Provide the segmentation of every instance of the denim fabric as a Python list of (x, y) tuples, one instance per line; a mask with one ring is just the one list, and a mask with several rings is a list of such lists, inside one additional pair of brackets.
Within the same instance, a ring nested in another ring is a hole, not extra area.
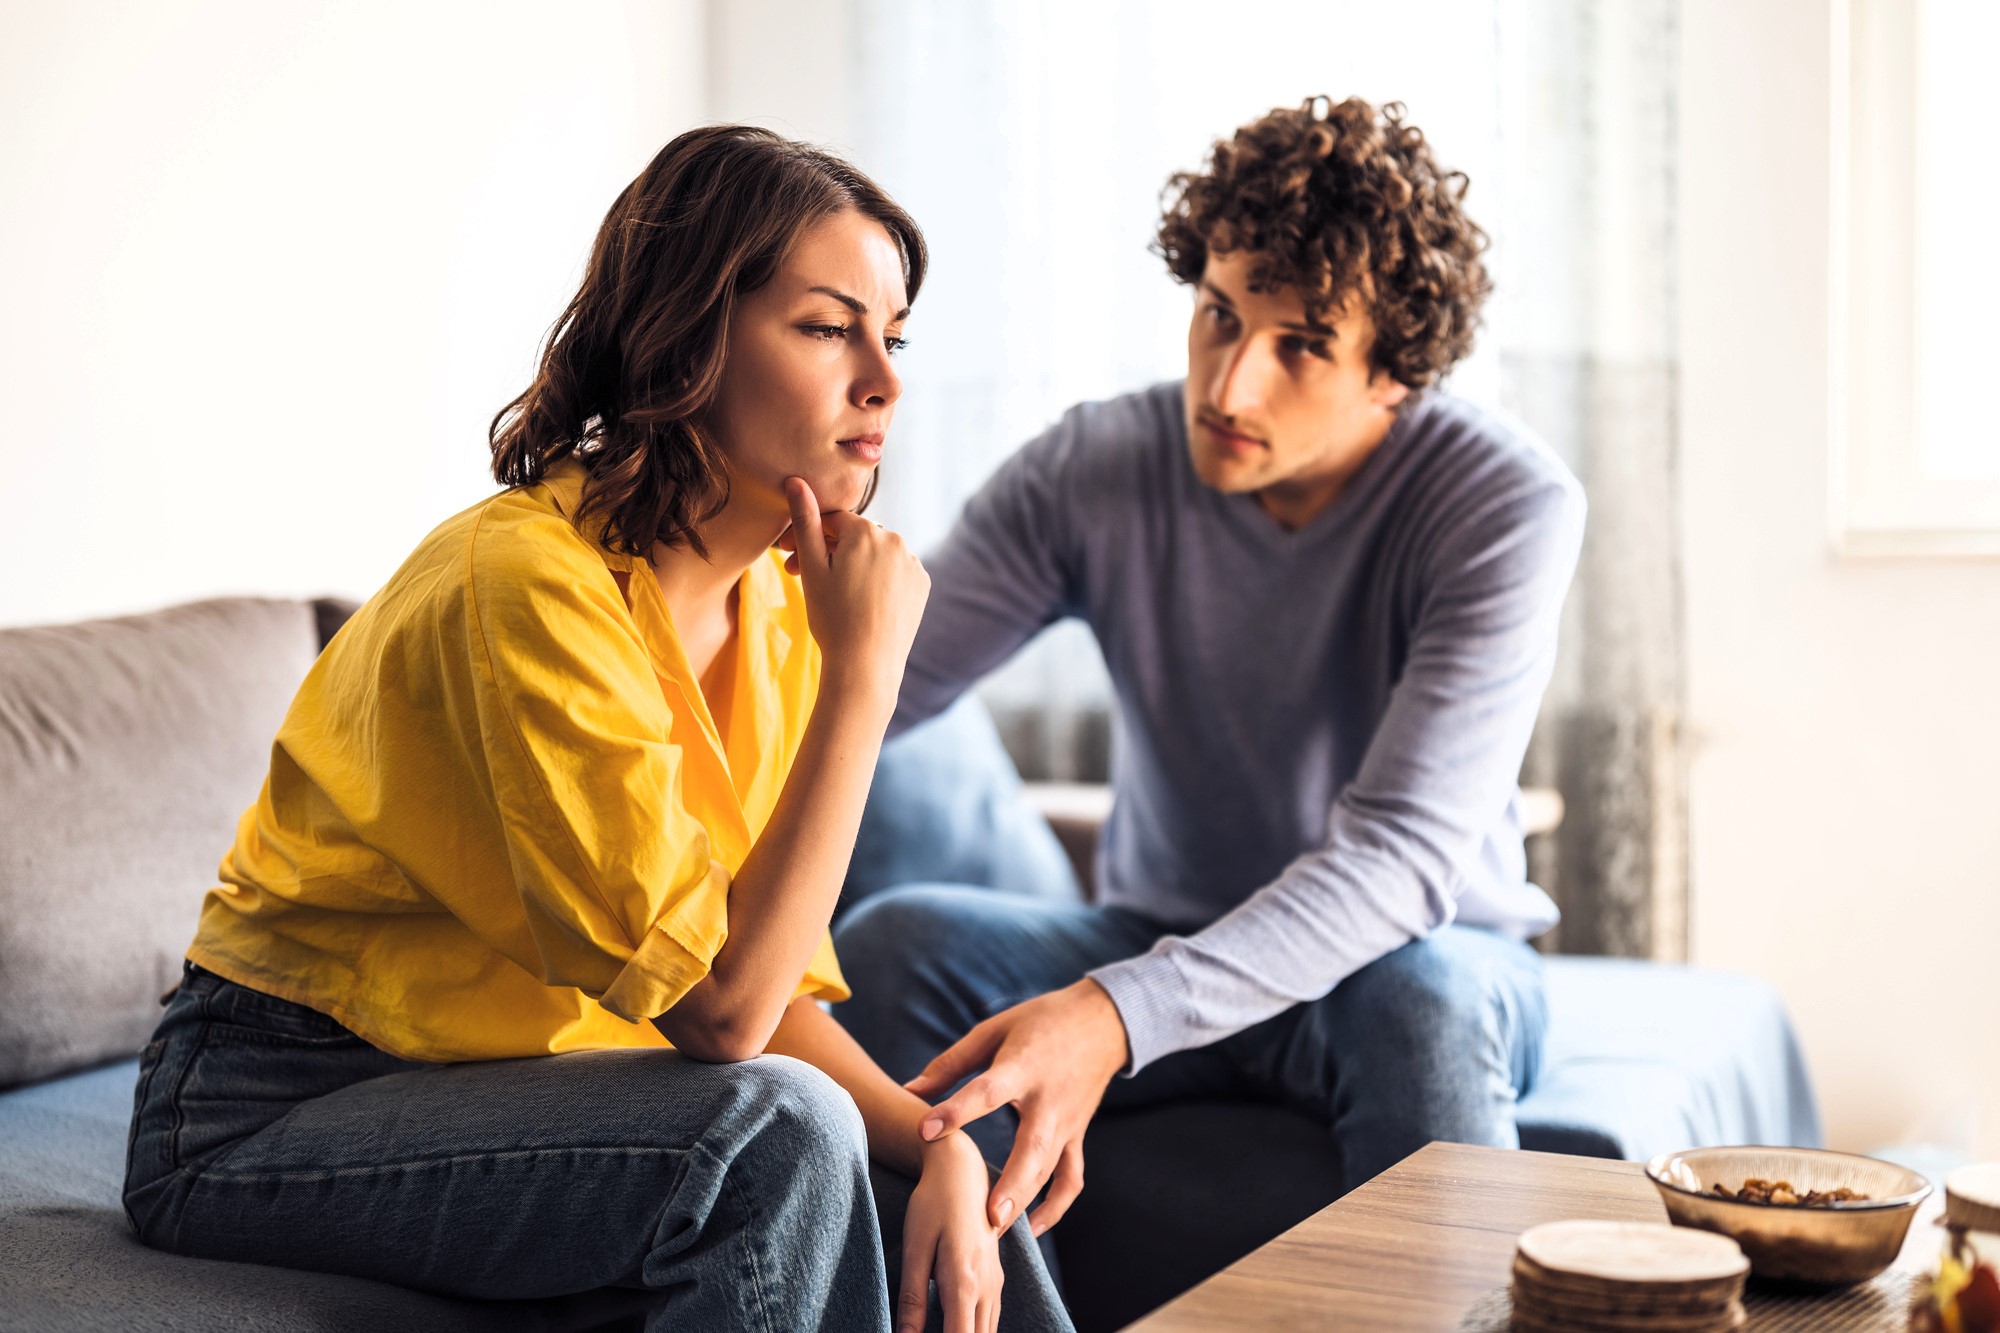
[[(423, 1066), (385, 1054), (318, 1012), (232, 983), (191, 965), (142, 1060), (127, 1160), (125, 1207), (142, 1242), (174, 1253), (363, 1276), (444, 1295), (496, 1299), (545, 1297), (617, 1285), (661, 1292), (648, 1330), (887, 1330), (892, 1310), (877, 1196), (899, 1230), (910, 1182), (870, 1167), (861, 1117), (848, 1095), (813, 1066), (774, 1055), (735, 1065), (707, 1065), (668, 1051), (605, 1051), (486, 1063)], [(1004, 1329), (1064, 1329), (1069, 1326), (1024, 1229), (1005, 1237)]]
[[(1529, 946), (1492, 931), (1452, 925), (1395, 950), (1344, 980), (1331, 993), (1205, 1047), (1171, 1054), (1110, 1085), (1103, 1105), (1113, 1110), (1189, 1098), (1276, 1100), (1322, 1118), (1334, 1135), (1350, 1189), (1433, 1140), (1518, 1147), (1514, 1109), (1535, 1078), (1547, 1024), (1540, 958)], [(836, 1016), (892, 1077), (907, 1078), (978, 1022), (1014, 1004), (1078, 980), (1096, 966), (1145, 953), (1167, 930), (1128, 909), (1058, 905), (965, 886), (921, 885), (890, 890), (859, 905), (836, 932), (836, 945), (855, 998), (835, 1008)], [(1015, 1122), (1010, 1108), (988, 1117), (969, 1130), (996, 1163), (1008, 1152)]]

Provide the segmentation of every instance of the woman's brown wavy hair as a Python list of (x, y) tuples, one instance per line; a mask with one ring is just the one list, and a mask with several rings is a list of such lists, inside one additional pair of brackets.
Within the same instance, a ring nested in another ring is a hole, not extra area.
[(722, 510), (730, 493), (726, 461), (699, 425), (723, 381), (730, 323), (741, 299), (767, 282), (799, 235), (827, 216), (852, 208), (882, 225), (900, 246), (908, 300), (916, 297), (927, 267), (926, 245), (915, 222), (874, 181), (836, 156), (752, 126), (716, 124), (684, 133), (667, 144), (612, 205), (595, 240), (581, 286), (550, 334), (531, 386), (497, 413), (489, 432), (494, 478), (507, 487), (538, 483), (552, 463), (576, 453), (589, 472), (576, 523), (600, 519), (608, 546), (644, 559), (656, 544), (687, 546), (707, 556), (697, 528)]
[(1154, 249), (1181, 283), (1199, 283), (1210, 252), (1246, 251), (1259, 256), (1250, 280), (1258, 291), (1289, 285), (1300, 291), (1309, 319), (1322, 322), (1358, 293), (1376, 328), (1371, 365), (1412, 389), (1426, 388), (1469, 352), (1491, 282), (1481, 259), (1487, 235), (1461, 211), (1468, 177), (1439, 167), (1421, 130), (1404, 122), (1405, 107), (1392, 101), (1379, 110), (1358, 97), (1341, 102), (1316, 96), (1295, 109), (1279, 108), (1214, 145), (1205, 171), (1172, 177)]

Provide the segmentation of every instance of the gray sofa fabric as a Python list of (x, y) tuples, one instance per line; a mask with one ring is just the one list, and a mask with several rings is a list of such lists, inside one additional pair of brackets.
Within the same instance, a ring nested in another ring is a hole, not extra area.
[(277, 726), (320, 645), (313, 606), (297, 601), (226, 599), (186, 605), (147, 615), (58, 626), (0, 630), (0, 981), (0, 1088), (137, 1051), (159, 1018), (158, 996), (175, 982), (199, 909), (239, 816), (257, 794)]

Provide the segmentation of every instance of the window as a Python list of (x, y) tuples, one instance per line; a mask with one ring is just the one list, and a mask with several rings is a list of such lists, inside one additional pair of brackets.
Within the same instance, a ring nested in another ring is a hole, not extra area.
[(2000, 556), (2000, 422), (1986, 394), (2000, 372), (2000, 262), (1993, 247), (2000, 192), (1989, 166), (1992, 132), (1986, 57), (2000, 42), (2000, 7), (1983, 0), (1849, 0), (1843, 43), (1837, 40), (1834, 281), (1833, 522), (1839, 549), (1855, 555)]

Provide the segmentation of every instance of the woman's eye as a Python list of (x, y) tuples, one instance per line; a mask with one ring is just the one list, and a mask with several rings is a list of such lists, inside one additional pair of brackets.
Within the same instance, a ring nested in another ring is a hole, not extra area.
[(803, 330), (823, 342), (830, 342), (844, 337), (847, 332), (847, 327), (843, 325), (824, 324), (803, 326)]
[(884, 339), (885, 346), (891, 355), (898, 354), (909, 346), (907, 339), (896, 336), (889, 336)]

